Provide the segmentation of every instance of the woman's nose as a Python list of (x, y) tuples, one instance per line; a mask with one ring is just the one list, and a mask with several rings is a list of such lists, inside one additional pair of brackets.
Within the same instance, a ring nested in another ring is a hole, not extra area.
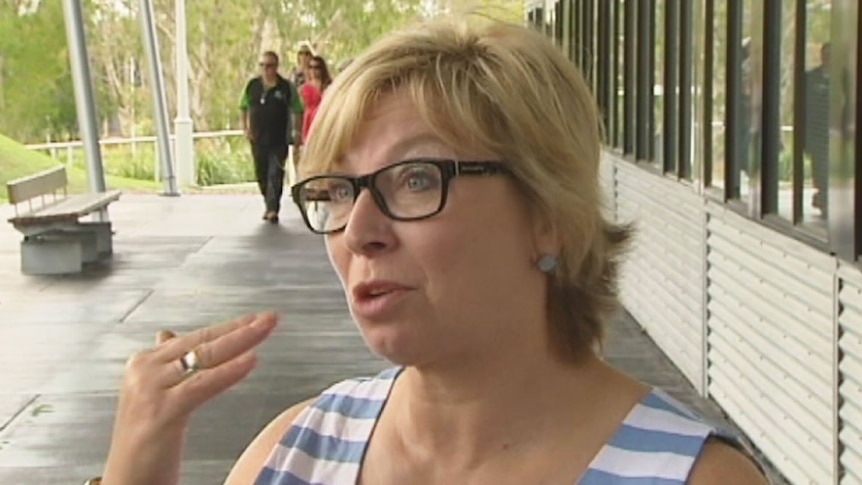
[(361, 254), (367, 256), (389, 250), (395, 246), (396, 242), (392, 228), (393, 221), (384, 214), (370, 190), (362, 190), (357, 197), (353, 206), (344, 231), (344, 241), (349, 250), (355, 254)]

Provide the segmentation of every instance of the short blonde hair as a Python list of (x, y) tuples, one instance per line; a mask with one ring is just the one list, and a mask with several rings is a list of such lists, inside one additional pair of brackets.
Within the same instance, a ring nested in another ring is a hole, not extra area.
[(524, 27), (483, 19), (476, 21), (465, 18), (433, 20), (387, 35), (351, 63), (328, 90), (316, 118), (304, 155), (302, 176), (334, 171), (345, 153), (355, 141), (364, 121), (379, 98), (397, 91), (409, 94), (424, 121), (442, 141), (453, 146), (472, 146), (497, 155), (509, 166), (532, 214), (555, 230), (561, 241), (560, 265), (553, 274), (547, 303), (554, 342), (563, 357), (578, 359), (602, 344), (604, 323), (617, 304), (617, 260), (629, 236), (629, 227), (615, 225), (603, 217), (603, 202), (599, 177), (601, 125), (598, 109), (579, 71), (545, 37)]

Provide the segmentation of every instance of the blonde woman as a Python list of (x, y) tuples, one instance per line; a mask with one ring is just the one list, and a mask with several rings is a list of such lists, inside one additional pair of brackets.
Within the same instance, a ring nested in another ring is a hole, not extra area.
[[(372, 377), (341, 382), (276, 417), (245, 450), (227, 480), (229, 484), (695, 484), (763, 484), (766, 480), (732, 437), (710, 426), (665, 394), (610, 367), (598, 355), (605, 323), (616, 303), (617, 263), (630, 231), (603, 218), (599, 180), (600, 135), (598, 110), (579, 72), (549, 41), (523, 27), (484, 22), (449, 21), (420, 25), (382, 39), (336, 78), (317, 114), (314, 131), (327, 134), (309, 139), (301, 176), (291, 192), (311, 231), (322, 234), (331, 260), (343, 284), (353, 318), (370, 349), (394, 363), (392, 369)], [(250, 349), (274, 330), (275, 316), (260, 315), (167, 341), (133, 360), (129, 368), (105, 479), (107, 484), (176, 484), (184, 425), (198, 404), (242, 378), (255, 365)]]

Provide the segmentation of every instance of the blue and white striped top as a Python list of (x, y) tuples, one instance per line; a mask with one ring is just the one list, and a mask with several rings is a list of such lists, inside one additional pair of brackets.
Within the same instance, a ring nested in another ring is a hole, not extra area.
[[(346, 380), (324, 391), (315, 402), (299, 414), (286, 434), (272, 452), (254, 485), (352, 485), (357, 483), (362, 460), (376, 422), (386, 402), (392, 385), (400, 370), (396, 368), (384, 371), (374, 378)], [(683, 405), (662, 391), (655, 389), (632, 409), (615, 434), (594, 458), (588, 469), (577, 483), (581, 485), (675, 485), (684, 484), (707, 438), (713, 435), (730, 438), (727, 434), (707, 424)]]

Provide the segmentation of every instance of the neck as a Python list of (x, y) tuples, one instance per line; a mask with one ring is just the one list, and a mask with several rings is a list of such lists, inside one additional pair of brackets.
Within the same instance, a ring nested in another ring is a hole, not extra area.
[(270, 85), (274, 85), (278, 78), (277, 74), (272, 76), (263, 76), (263, 80), (265, 84)]
[(582, 399), (609, 380), (613, 372), (593, 355), (576, 364), (555, 357), (547, 348), (536, 347), (522, 341), (495, 346), (493, 356), (483, 359), (479, 358), (446, 368), (427, 366), (406, 368), (396, 385), (403, 386), (403, 392), (399, 392), (400, 402), (391, 407), (399, 412), (395, 419), (401, 438), (419, 458), (432, 457), (456, 467), (470, 468), (490, 457), (513, 453), (535, 451), (537, 437), (559, 436), (563, 429), (568, 436), (578, 425), (578, 418), (590, 415), (586, 411), (591, 401)]

